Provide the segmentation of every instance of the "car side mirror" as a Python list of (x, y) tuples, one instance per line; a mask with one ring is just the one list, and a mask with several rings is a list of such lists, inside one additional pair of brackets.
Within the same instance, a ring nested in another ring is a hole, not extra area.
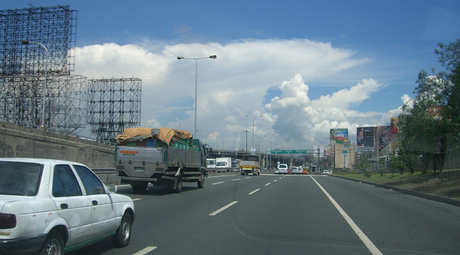
[(116, 193), (117, 191), (117, 186), (116, 186), (112, 184), (111, 184), (107, 186), (109, 194), (110, 193)]

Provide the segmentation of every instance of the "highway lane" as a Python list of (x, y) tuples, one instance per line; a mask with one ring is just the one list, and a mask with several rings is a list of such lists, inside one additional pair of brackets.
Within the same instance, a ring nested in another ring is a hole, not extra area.
[[(194, 183), (184, 184), (184, 190), (181, 194), (168, 193), (163, 188), (152, 187), (144, 194), (134, 194), (129, 187), (119, 187), (119, 192), (130, 196), (135, 199), (136, 215), (131, 242), (127, 248), (115, 249), (108, 240), (85, 248), (71, 254), (214, 254), (412, 254), (457, 254), (460, 249), (460, 241), (458, 233), (460, 229), (460, 208), (360, 183), (327, 176), (279, 176), (271, 175), (251, 176), (229, 175), (227, 176), (214, 176), (206, 180), (204, 189), (197, 189)], [(345, 217), (327, 196), (325, 190), (345, 213)], [(352, 227), (347, 220), (347, 216), (358, 229)], [(363, 240), (362, 233), (367, 238)], [(372, 250), (373, 244), (376, 250)]]

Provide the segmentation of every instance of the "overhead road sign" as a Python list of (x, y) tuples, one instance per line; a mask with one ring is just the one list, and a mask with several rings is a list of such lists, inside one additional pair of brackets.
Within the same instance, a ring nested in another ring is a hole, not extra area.
[(307, 150), (271, 150), (271, 153), (269, 154), (306, 154), (307, 152)]

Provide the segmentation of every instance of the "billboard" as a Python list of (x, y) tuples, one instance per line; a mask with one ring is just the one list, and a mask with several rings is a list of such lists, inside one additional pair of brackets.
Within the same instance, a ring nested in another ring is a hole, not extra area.
[(349, 168), (347, 169), (352, 169), (352, 168), (355, 163), (355, 144), (336, 144), (334, 147), (334, 168), (338, 169)]
[(400, 146), (400, 140), (399, 130), (397, 126), (398, 118), (391, 118), (391, 148), (394, 149), (398, 149)]
[(374, 139), (375, 127), (358, 127), (357, 130), (357, 147), (362, 148), (362, 147), (371, 148), (375, 146), (374, 143)]
[(348, 143), (348, 129), (344, 128), (346, 129), (330, 129), (330, 143)]
[(391, 126), (378, 126), (375, 131), (376, 137), (377, 147), (375, 151), (376, 155), (381, 156), (385, 156), (388, 152), (388, 148), (391, 148)]

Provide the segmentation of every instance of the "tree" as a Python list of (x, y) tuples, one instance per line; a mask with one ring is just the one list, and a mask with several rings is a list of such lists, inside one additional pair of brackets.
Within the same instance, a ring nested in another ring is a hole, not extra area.
[(370, 164), (368, 160), (368, 156), (367, 155), (363, 153), (363, 155), (362, 153), (359, 159), (359, 161), (356, 165), (356, 168), (361, 171), (366, 172), (367, 168), (371, 165)]
[(431, 159), (435, 176), (438, 165), (441, 173), (444, 165), (446, 151), (459, 143), (460, 124), (460, 38), (456, 41), (447, 45), (439, 43), (439, 49), (435, 49), (435, 53), (439, 55), (439, 61), (447, 70), (436, 74), (434, 69), (431, 74), (424, 70), (420, 71), (417, 82), (418, 86), (413, 90), (416, 96), (411, 105), (404, 105), (402, 114), (399, 116), (398, 125), (402, 133), (402, 149), (407, 154), (413, 154), (413, 156), (422, 156), (424, 160)]

